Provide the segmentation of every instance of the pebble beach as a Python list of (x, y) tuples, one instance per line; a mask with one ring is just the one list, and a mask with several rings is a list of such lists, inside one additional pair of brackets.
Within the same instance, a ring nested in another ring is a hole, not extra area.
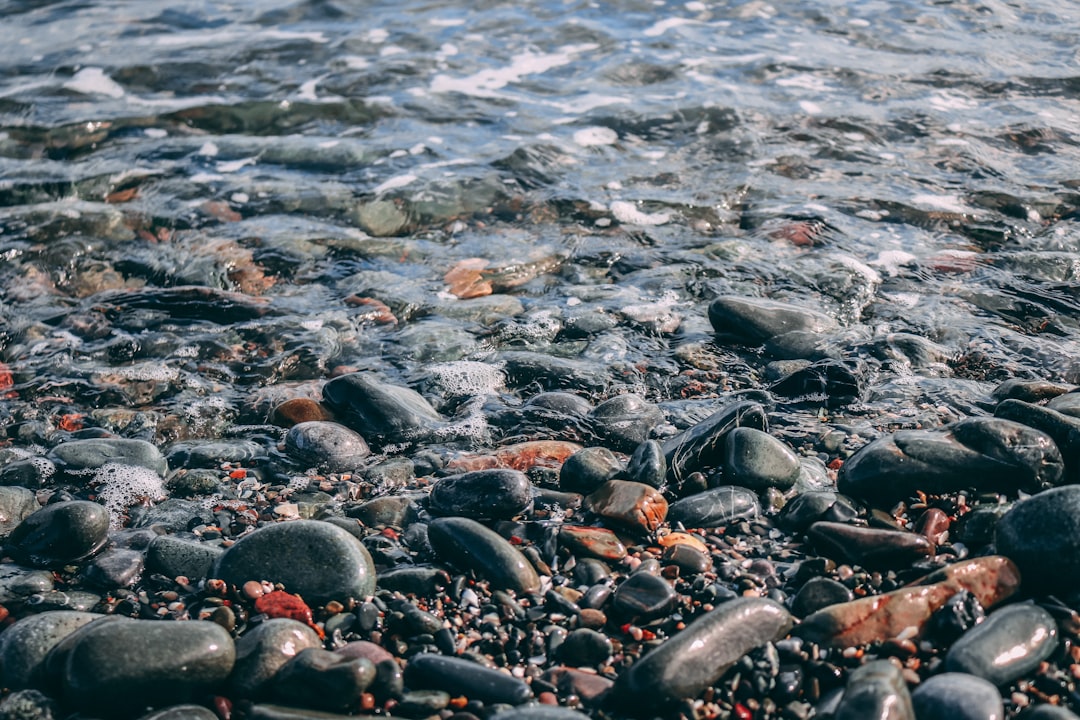
[(242, 6), (0, 2), (11, 50), (0, 72), (0, 720), (289, 720), (367, 717), (452, 720), (860, 720), (1078, 720), (1080, 704), (1080, 217), (1074, 54), (1080, 16), (1048, 3), (843, 4), (691, 3), (348, 4), (258, 1)]

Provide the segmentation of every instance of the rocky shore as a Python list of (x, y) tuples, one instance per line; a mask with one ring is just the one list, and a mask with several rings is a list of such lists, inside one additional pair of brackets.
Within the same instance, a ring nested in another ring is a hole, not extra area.
[[(774, 360), (767, 372), (784, 371), (767, 387), (665, 404), (623, 391), (594, 404), (592, 364), (514, 349), (491, 363), (464, 361), (434, 369), (413, 387), (392, 383), (374, 372), (342, 370), (311, 394), (276, 399), (261, 424), (238, 426), (227, 436), (162, 444), (119, 436), (101, 425), (49, 430), (39, 446), (19, 441), (44, 428), (29, 422), (11, 425), (0, 455), (0, 514), (5, 556), (0, 567), (2, 718), (289, 719), (355, 716), (500, 720), (668, 717), (894, 719), (1076, 718), (1080, 672), (1080, 485), (1080, 391), (1042, 381), (1006, 381), (987, 395), (984, 413), (930, 426), (886, 430), (869, 442), (820, 415), (821, 430), (796, 447), (770, 426), (778, 419), (842, 412), (862, 398), (869, 365), (834, 357)], [(784, 302), (721, 295), (707, 309), (718, 345), (767, 348), (767, 357), (796, 357), (842, 331), (829, 316)], [(519, 389), (521, 402), (468, 397), (483, 382)], [(151, 301), (157, 308), (184, 300), (189, 310), (210, 296), (202, 290)], [(913, 362), (927, 348), (910, 338)]]

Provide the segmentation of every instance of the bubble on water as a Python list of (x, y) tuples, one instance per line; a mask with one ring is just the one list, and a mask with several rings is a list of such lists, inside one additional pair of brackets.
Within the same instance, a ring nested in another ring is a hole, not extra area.
[(125, 379), (137, 381), (159, 381), (166, 382), (175, 380), (179, 374), (178, 370), (158, 362), (148, 362), (119, 368), (115, 372)]
[(97, 486), (98, 501), (102, 503), (110, 513), (110, 528), (119, 529), (123, 527), (123, 519), (129, 508), (147, 501), (158, 501), (168, 497), (163, 481), (156, 472), (148, 468), (118, 463), (107, 463), (96, 470), (93, 483)]
[(43, 457), (33, 457), (28, 460), (35, 468), (37, 471), (41, 482), (47, 481), (55, 472), (55, 465), (50, 461)]
[(505, 384), (505, 375), (497, 365), (476, 361), (461, 360), (432, 365), (429, 369), (431, 376), (446, 393), (457, 396), (480, 396), (495, 395)]

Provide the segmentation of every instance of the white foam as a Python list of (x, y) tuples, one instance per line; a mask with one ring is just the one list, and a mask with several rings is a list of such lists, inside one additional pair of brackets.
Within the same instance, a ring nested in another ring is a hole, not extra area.
[(897, 276), (901, 267), (912, 264), (917, 260), (916, 256), (906, 251), (894, 250), (881, 251), (875, 260), (870, 261), (870, 265), (882, 268), (885, 273), (890, 276)]
[(499, 390), (505, 386), (505, 375), (497, 365), (476, 361), (463, 360), (436, 364), (429, 367), (429, 371), (446, 391), (454, 395), (475, 396), (488, 396), (497, 394)]
[(210, 141), (206, 141), (195, 154), (206, 157), (216, 157), (219, 153), (219, 147), (214, 143)]
[(912, 197), (911, 201), (913, 204), (940, 210), (962, 214), (973, 213), (974, 209), (963, 203), (959, 196), (955, 195), (943, 195), (921, 194)]
[(63, 84), (64, 88), (83, 94), (97, 94), (115, 98), (123, 97), (125, 92), (121, 86), (104, 73), (101, 68), (89, 67), (80, 70), (69, 80)]
[(662, 35), (670, 29), (684, 25), (695, 24), (695, 21), (687, 18), (667, 18), (656, 23), (642, 32), (646, 37), (657, 37)]
[(248, 157), (232, 161), (223, 161), (217, 163), (216, 168), (220, 173), (231, 173), (239, 170), (246, 166), (256, 164), (257, 160), (255, 157)]
[(433, 79), (430, 86), (431, 91), (441, 93), (457, 92), (476, 97), (494, 98), (502, 95), (498, 91), (510, 84), (517, 83), (525, 76), (544, 73), (554, 68), (566, 65), (573, 61), (577, 54), (598, 48), (595, 43), (562, 47), (559, 52), (547, 53), (539, 53), (528, 51), (512, 56), (510, 66), (484, 70), (465, 77), (457, 78), (442, 74), (436, 75)]
[(148, 137), (154, 139), (160, 139), (164, 138), (168, 136), (168, 132), (164, 129), (160, 128), (144, 128), (144, 134)]
[(604, 127), (591, 127), (577, 130), (573, 136), (574, 142), (583, 147), (592, 147), (610, 145), (615, 144), (618, 140), (618, 135), (616, 131), (610, 128)]
[(166, 382), (175, 380), (179, 374), (179, 370), (157, 362), (146, 362), (115, 369), (116, 374), (125, 379), (139, 381), (161, 381)]
[(645, 213), (637, 209), (633, 203), (625, 201), (613, 201), (610, 206), (611, 212), (620, 223), (653, 226), (665, 224), (671, 220), (671, 214), (662, 212), (654, 213)]
[(381, 194), (390, 190), (406, 186), (416, 181), (419, 178), (413, 174), (405, 174), (390, 178), (374, 188), (373, 192), (377, 195)]
[(162, 480), (154, 471), (144, 467), (115, 463), (108, 463), (96, 470), (93, 482), (98, 486), (98, 501), (102, 503), (110, 513), (110, 526), (114, 529), (120, 529), (123, 525), (123, 518), (130, 507), (145, 501), (157, 501), (165, 498), (167, 494)]

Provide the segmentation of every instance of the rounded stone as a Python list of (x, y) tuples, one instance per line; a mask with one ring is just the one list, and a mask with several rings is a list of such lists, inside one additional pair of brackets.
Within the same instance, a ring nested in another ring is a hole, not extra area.
[(995, 530), (995, 542), (998, 552), (1012, 559), (1019, 567), (1025, 586), (1033, 591), (1053, 593), (1068, 593), (1080, 589), (1080, 486), (1069, 485), (1042, 492), (1016, 503), (997, 523)]
[(802, 618), (825, 607), (850, 601), (855, 598), (852, 591), (840, 582), (831, 578), (823, 577), (814, 577), (807, 581), (794, 597), (791, 606), (792, 613), (797, 617)]
[(526, 511), (532, 502), (532, 485), (524, 473), (516, 470), (500, 468), (496, 469), (480, 470), (442, 478), (433, 485), (429, 498), (429, 508), (434, 514), (458, 516), (487, 520), (510, 519)]
[(759, 516), (761, 509), (756, 493), (745, 488), (734, 486), (722, 486), (692, 495), (672, 503), (668, 508), (667, 519), (673, 525), (678, 523), (687, 528), (704, 528), (725, 525), (735, 520)]
[(503, 710), (491, 716), (489, 720), (587, 720), (589, 716), (570, 708), (552, 705), (532, 704), (529, 705)]
[(238, 587), (248, 580), (263, 580), (282, 584), (288, 592), (300, 595), (308, 604), (319, 605), (335, 600), (345, 603), (372, 595), (375, 587), (375, 571), (372, 558), (362, 543), (346, 530), (328, 522), (298, 520), (267, 525), (241, 538), (221, 555), (211, 575)]
[(559, 488), (564, 491), (589, 494), (623, 471), (623, 465), (611, 450), (601, 447), (587, 447), (571, 455), (562, 465), (559, 475)]
[(209, 543), (187, 540), (168, 535), (154, 537), (147, 549), (146, 568), (149, 572), (161, 574), (169, 578), (180, 576), (196, 579), (206, 578), (224, 551), (221, 547)]
[(290, 428), (285, 438), (285, 452), (299, 463), (312, 467), (316, 467), (332, 472), (339, 472), (357, 469), (371, 452), (362, 435), (338, 423), (327, 421), (309, 421), (296, 424)]
[(374, 681), (376, 674), (375, 664), (365, 657), (351, 658), (315, 647), (302, 650), (284, 664), (275, 675), (272, 683), (274, 692), (279, 699), (288, 703), (333, 712), (345, 712), (359, 708), (362, 695)]
[(175, 704), (197, 699), (220, 688), (232, 670), (235, 658), (235, 648), (230, 634), (216, 623), (201, 621), (170, 622), (124, 619), (86, 627), (66, 653), (62, 672), (64, 700), (77, 708), (91, 712), (106, 712), (111, 716), (137, 713), (149, 708)]
[(660, 444), (655, 440), (646, 440), (635, 449), (626, 468), (626, 479), (659, 488), (664, 484), (667, 473), (666, 460)]
[(909, 691), (902, 672), (899, 667), (886, 660), (874, 660), (852, 671), (839, 704), (833, 716), (836, 720), (914, 720), (915, 716)]
[(460, 517), (448, 517), (433, 520), (428, 527), (429, 538), (433, 547), (438, 555), (459, 567), (473, 569), (497, 588), (513, 590), (520, 593), (534, 593), (540, 590), (540, 580), (535, 570), (522, 553), (501, 536), (472, 519)]
[(661, 617), (672, 610), (678, 599), (678, 595), (667, 580), (645, 572), (637, 572), (630, 576), (616, 588), (612, 601), (612, 612), (627, 621), (638, 623)]
[(477, 700), (486, 704), (499, 704), (520, 705), (528, 701), (533, 694), (528, 684), (512, 675), (458, 657), (447, 657), (430, 653), (421, 653), (411, 658), (405, 668), (405, 683), (412, 689), (430, 689), (451, 692), (456, 696), (463, 695), (470, 700)]
[(193, 704), (181, 704), (159, 709), (142, 716), (137, 720), (218, 720), (218, 716), (208, 708)]
[(598, 432), (605, 436), (610, 446), (620, 451), (629, 452), (647, 439), (653, 429), (664, 419), (663, 412), (655, 405), (635, 394), (628, 393), (610, 398), (596, 406), (592, 411), (591, 415)]
[(658, 709), (677, 702), (696, 698), (748, 652), (785, 636), (792, 626), (792, 617), (782, 606), (770, 600), (758, 598), (739, 598), (724, 603), (697, 619), (683, 630), (647, 654), (619, 676), (616, 687), (621, 700), (639, 709)]
[(800, 460), (787, 445), (767, 433), (751, 428), (738, 427), (730, 431), (725, 439), (723, 465), (726, 479), (730, 479), (732, 484), (759, 491), (771, 488), (788, 489), (794, 485), (800, 474)]
[(558, 649), (560, 659), (567, 665), (574, 667), (582, 667), (597, 666), (607, 661), (612, 652), (612, 644), (609, 638), (602, 633), (586, 628), (577, 628), (569, 633)]
[(836, 320), (826, 315), (797, 305), (772, 300), (739, 296), (720, 296), (711, 303), (708, 309), (709, 320), (717, 333), (732, 335), (750, 344), (760, 344), (779, 335), (799, 331), (818, 334), (837, 328)]
[(69, 477), (90, 479), (96, 471), (107, 464), (131, 465), (148, 468), (164, 478), (168, 469), (166, 459), (157, 447), (145, 440), (114, 438), (92, 438), (69, 441), (58, 445), (51, 450), (48, 457), (55, 465), (57, 470)]
[(321, 647), (322, 643), (314, 630), (306, 624), (288, 618), (274, 618), (259, 624), (240, 637), (236, 642), (236, 656), (235, 667), (229, 681), (231, 693), (242, 698), (249, 698), (262, 694), (265, 686), (282, 666), (304, 649)]
[(5, 537), (27, 517), (40, 509), (35, 493), (26, 487), (14, 486), (0, 486), (0, 538)]
[(1001, 720), (1005, 717), (1002, 699), (996, 687), (987, 680), (966, 673), (947, 672), (929, 678), (916, 687), (911, 694), (912, 703), (918, 720)]
[(18, 561), (38, 567), (52, 567), (79, 561), (100, 550), (107, 543), (110, 520), (109, 513), (103, 506), (87, 501), (74, 500), (51, 504), (25, 518), (8, 536), (6, 548)]
[(77, 629), (102, 616), (94, 613), (60, 610), (32, 615), (20, 620), (0, 634), (0, 680), (4, 687), (16, 690), (29, 687), (42, 688), (42, 679), (39, 674), (43, 672), (45, 658), (54, 646)]
[(955, 642), (946, 655), (945, 670), (952, 672), (963, 672), (983, 678), (1000, 687), (1008, 684), (1030, 673), (1052, 654), (1057, 646), (1058, 629), (1054, 620), (1047, 611), (1036, 605), (1019, 604), (1005, 607), (990, 614), (985, 621), (971, 628)]

